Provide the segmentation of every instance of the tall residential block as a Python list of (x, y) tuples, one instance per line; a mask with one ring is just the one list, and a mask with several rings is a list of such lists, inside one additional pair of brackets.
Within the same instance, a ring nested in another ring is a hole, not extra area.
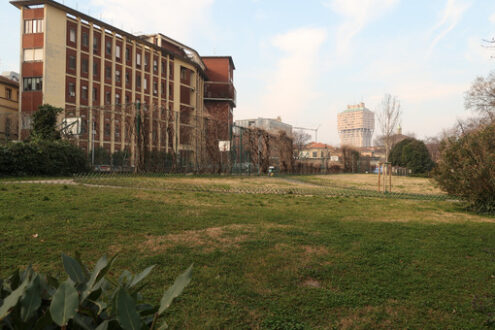
[[(177, 154), (183, 161), (196, 163), (204, 159), (205, 142), (209, 139), (204, 125), (208, 118), (215, 117), (222, 128), (228, 131), (232, 121), (228, 116), (217, 116), (217, 110), (210, 114), (207, 109), (228, 105), (227, 114), (235, 107), (235, 90), (233, 86), (233, 59), (225, 56), (227, 65), (219, 66), (208, 58), (203, 59), (194, 49), (159, 33), (137, 36), (51, 0), (17, 0), (10, 2), (21, 10), (21, 58), (20, 137), (28, 137), (32, 114), (42, 104), (48, 104), (65, 109), (58, 120), (63, 126), (63, 120), (80, 122), (81, 133), (73, 137), (79, 146), (89, 152), (94, 147), (104, 148), (110, 153), (126, 150), (134, 151), (137, 144), (145, 144), (146, 150)], [(230, 93), (221, 93), (212, 99), (206, 87), (216, 82), (220, 86), (226, 85)], [(138, 118), (144, 122), (136, 128), (138, 132), (147, 132), (140, 140), (135, 138), (136, 132), (135, 123)]]
[(346, 110), (338, 114), (338, 130), (340, 138), (341, 146), (351, 146), (359, 148), (364, 147), (370, 147), (372, 143), (372, 139), (375, 123), (374, 113), (365, 107), (365, 103), (360, 103), (356, 105), (348, 105)]

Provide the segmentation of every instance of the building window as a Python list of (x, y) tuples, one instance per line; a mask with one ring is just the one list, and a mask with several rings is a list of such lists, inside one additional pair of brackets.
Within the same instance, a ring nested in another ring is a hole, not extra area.
[(69, 58), (69, 69), (75, 70), (76, 68), (76, 57), (74, 55), (70, 55)]
[(72, 43), (76, 43), (76, 30), (74, 28), (70, 28), (69, 35), (69, 41)]
[(145, 62), (144, 64), (147, 69), (149, 65), (149, 55), (145, 54)]
[(41, 91), (42, 89), (42, 78), (40, 77), (31, 77), (27, 78), (23, 78), (23, 90), (26, 91)]
[(37, 19), (33, 20), (25, 20), (24, 23), (24, 32), (25, 34), (38, 33), (42, 33), (43, 31), (43, 20), (41, 19)]
[(112, 53), (112, 42), (110, 41), (106, 41), (106, 53), (107, 55), (111, 55)]
[(84, 31), (82, 33), (82, 38), (81, 43), (82, 41), (82, 46), (86, 48), (89, 47), (89, 37), (88, 32)]
[(138, 53), (136, 55), (136, 63), (139, 67), (141, 64), (141, 55), (142, 54)]
[(126, 56), (126, 60), (128, 63), (131, 59), (131, 49), (128, 47), (126, 47), (125, 56)]
[(99, 72), (98, 68), (98, 64), (97, 62), (93, 62), (93, 76), (96, 77), (98, 76)]
[(89, 69), (89, 64), (88, 59), (82, 59), (82, 73), (87, 74)]
[(111, 92), (106, 92), (105, 95), (105, 104), (107, 104), (107, 105), (111, 104)]
[(9, 100), (13, 99), (12, 98), (12, 89), (8, 88), (5, 88), (5, 97)]
[(83, 100), (87, 100), (88, 98), (88, 87), (86, 86), (82, 86), (82, 90), (81, 97)]
[(115, 103), (116, 105), (120, 105), (121, 101), (120, 103), (120, 94), (118, 93), (116, 93), (115, 98)]
[(111, 80), (112, 79), (111, 68), (110, 66), (105, 66), (105, 79)]
[(115, 78), (116, 82), (121, 82), (121, 72), (118, 70), (116, 70), (115, 75), (116, 75)]
[(153, 82), (153, 94), (156, 96), (158, 93), (158, 84), (155, 80), (155, 82)]
[(126, 84), (129, 84), (130, 82), (130, 72), (128, 71), (126, 71), (125, 76), (125, 80)]
[(93, 53), (98, 53), (99, 45), (99, 40), (98, 36), (94, 36), (93, 39)]
[(120, 59), (121, 57), (121, 47), (118, 45), (116, 45), (116, 59)]
[(115, 126), (115, 139), (118, 139), (120, 136), (120, 126), (118, 121), (116, 121)]
[(68, 96), (70, 97), (74, 97), (76, 96), (75, 87), (75, 83), (70, 82), (68, 85)]
[(39, 49), (24, 49), (23, 52), (23, 59), (25, 62), (38, 61), (43, 61), (43, 49), (41, 48), (37, 48)]
[(129, 95), (126, 94), (125, 97), (125, 104), (130, 104), (130, 99)]
[(105, 124), (104, 131), (105, 136), (110, 136), (111, 132), (111, 128), (110, 123), (106, 122)]
[(144, 81), (144, 89), (147, 90), (148, 88), (147, 79), (145, 76)]
[(154, 60), (153, 63), (153, 70), (155, 73), (158, 72), (158, 64), (157, 60)]
[(22, 129), (31, 129), (32, 125), (32, 117), (28, 115), (24, 115), (23, 117), (22, 115), (22, 121), (21, 125)]
[(315, 151), (316, 152), (312, 152), (312, 156), (313, 158), (317, 158), (317, 152)]
[(97, 87), (93, 87), (92, 98), (93, 98), (93, 102), (98, 101), (98, 89)]
[(138, 75), (136, 77), (136, 86), (139, 90), (141, 87), (141, 77), (142, 76)]

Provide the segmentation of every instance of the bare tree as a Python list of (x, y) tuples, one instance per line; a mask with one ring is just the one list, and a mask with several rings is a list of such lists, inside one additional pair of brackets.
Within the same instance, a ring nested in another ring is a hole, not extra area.
[(311, 138), (311, 135), (307, 133), (300, 131), (294, 131), (292, 135), (293, 135), (294, 154), (294, 158), (299, 160), (301, 153), (306, 145), (307, 145)]
[(395, 96), (389, 95), (391, 94), (386, 94), (382, 101), (382, 108), (377, 117), (385, 148), (385, 156), (387, 161), (393, 142), (393, 136), (398, 125), (399, 125), (401, 114), (401, 108), (399, 99)]
[(470, 89), (466, 94), (465, 99), (465, 105), (466, 109), (471, 110), (480, 114), (485, 117), (488, 117), (490, 121), (495, 120), (495, 72), (491, 72), (487, 77), (480, 77), (476, 78)]

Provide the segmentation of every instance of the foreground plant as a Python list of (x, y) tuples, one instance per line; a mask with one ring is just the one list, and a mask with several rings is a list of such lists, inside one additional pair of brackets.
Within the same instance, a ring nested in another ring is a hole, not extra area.
[[(0, 278), (0, 329), (52, 329), (60, 327), (64, 329), (141, 329), (146, 328), (153, 329), (157, 327), (160, 317), (176, 297), (180, 295), (191, 279), (192, 265), (176, 279), (173, 285), (164, 292), (159, 306), (153, 306), (143, 302), (140, 292), (145, 286), (142, 281), (153, 271), (154, 265), (135, 275), (126, 270), (115, 280), (107, 275), (116, 257), (109, 259), (105, 256), (100, 258), (91, 273), (82, 263), (78, 253), (75, 258), (62, 254), (63, 267), (68, 275), (68, 279), (61, 283), (53, 277), (35, 272), (30, 266), (23, 271), (16, 270), (11, 276), (4, 280)], [(168, 327), (163, 320), (159, 328), (162, 329)]]

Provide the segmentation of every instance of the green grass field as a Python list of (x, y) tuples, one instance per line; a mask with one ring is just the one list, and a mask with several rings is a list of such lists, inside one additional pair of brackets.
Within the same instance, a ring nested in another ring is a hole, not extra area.
[[(60, 254), (81, 251), (84, 262), (92, 264), (103, 254), (120, 253), (114, 271), (118, 275), (123, 268), (136, 272), (152, 264), (157, 265), (149, 280), (150, 286), (143, 292), (150, 302), (158, 303), (164, 287), (193, 262), (195, 266), (191, 284), (174, 303), (165, 318), (172, 329), (234, 329), (423, 328), (482, 328), (495, 318), (495, 218), (466, 213), (458, 203), (446, 201), (424, 201), (401, 199), (283, 194), (255, 194), (134, 189), (142, 181), (152, 188), (147, 178), (136, 178), (121, 188), (98, 188), (76, 185), (0, 184), (0, 277), (5, 277), (18, 266), (24, 267), (32, 263), (36, 270), (62, 276)], [(271, 185), (283, 187), (290, 183), (256, 178), (255, 183), (230, 177), (228, 182), (216, 178), (200, 185)], [(199, 178), (181, 178), (183, 184)], [(156, 187), (164, 184), (163, 179), (156, 179)]]

